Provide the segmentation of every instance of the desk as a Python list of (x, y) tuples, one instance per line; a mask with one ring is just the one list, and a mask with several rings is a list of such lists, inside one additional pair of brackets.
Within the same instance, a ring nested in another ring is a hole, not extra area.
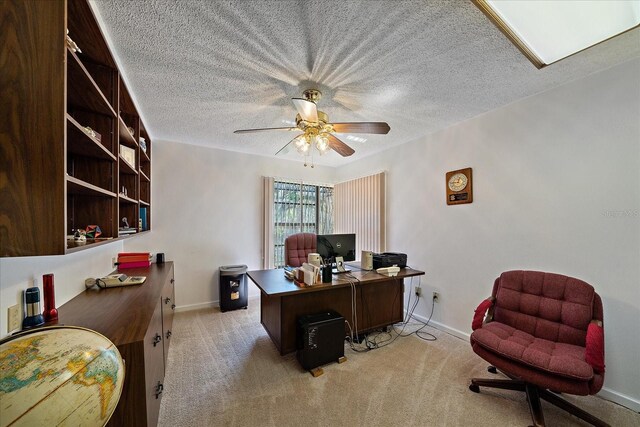
[[(248, 275), (261, 291), (261, 323), (282, 355), (296, 350), (296, 320), (298, 316), (330, 310), (335, 310), (352, 324), (352, 291), (348, 278), (343, 275), (334, 275), (332, 284), (320, 284), (302, 288), (284, 277), (284, 273), (281, 269), (248, 271)], [(403, 320), (403, 297), (404, 293), (403, 278), (424, 275), (424, 272), (408, 268), (402, 269), (396, 277), (388, 277), (373, 271), (364, 271), (353, 265), (348, 265), (352, 270), (351, 274), (359, 280), (356, 284), (356, 306), (358, 329), (357, 333), (394, 324)]]

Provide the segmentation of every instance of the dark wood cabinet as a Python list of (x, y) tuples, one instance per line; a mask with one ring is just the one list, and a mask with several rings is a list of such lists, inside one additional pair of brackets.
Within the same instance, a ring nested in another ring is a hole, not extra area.
[[(20, 0), (4, 0), (0, 9), (0, 96), (2, 100), (0, 118), (0, 165), (0, 195), (0, 256), (58, 255), (82, 250), (151, 230), (151, 140), (102, 34), (87, 0), (28, 1)], [(83, 230), (90, 225), (99, 225), (102, 236), (79, 243), (67, 238), (77, 229)], [(124, 216), (136, 234), (125, 233), (120, 229)], [(80, 47), (80, 52), (67, 43), (67, 35)], [(126, 149), (132, 149), (133, 159), (123, 156)]]
[(110, 426), (155, 426), (157, 422), (164, 384), (167, 356), (169, 348), (171, 327), (175, 308), (174, 299), (174, 269), (172, 261), (161, 264), (152, 264), (150, 268), (128, 269), (123, 271), (126, 275), (147, 277), (146, 283), (140, 285), (116, 288), (100, 289), (96, 288), (85, 291), (59, 308), (59, 324), (80, 326), (97, 331), (112, 341), (118, 348), (125, 361), (125, 379), (123, 392), (116, 410), (109, 423)]

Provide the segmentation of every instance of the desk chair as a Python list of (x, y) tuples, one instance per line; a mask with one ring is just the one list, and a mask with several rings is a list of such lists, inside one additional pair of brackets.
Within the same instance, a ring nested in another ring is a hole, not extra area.
[(604, 379), (604, 338), (602, 301), (592, 286), (578, 279), (556, 274), (531, 271), (507, 271), (495, 280), (492, 296), (479, 305), (474, 316), (470, 340), (474, 352), (494, 366), (489, 366), (489, 372), (496, 373), (496, 368), (512, 379), (471, 379), (470, 391), (479, 393), (481, 387), (491, 387), (526, 392), (530, 412), (535, 426), (545, 426), (540, 398), (596, 426), (608, 426), (604, 422), (558, 396), (559, 392), (578, 395), (593, 395), (601, 389)]
[(285, 265), (294, 267), (298, 267), (302, 265), (302, 263), (307, 262), (307, 258), (308, 254), (317, 252), (317, 237), (315, 233), (298, 233), (290, 236), (285, 239), (284, 250)]

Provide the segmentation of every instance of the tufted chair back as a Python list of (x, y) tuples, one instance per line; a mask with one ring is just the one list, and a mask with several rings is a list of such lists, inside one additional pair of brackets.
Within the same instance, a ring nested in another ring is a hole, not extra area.
[(540, 400), (543, 399), (595, 426), (609, 426), (605, 422), (558, 396), (558, 392), (585, 396), (596, 394), (603, 386), (605, 371), (605, 348), (602, 301), (592, 286), (579, 279), (552, 273), (519, 270), (504, 272), (495, 280), (491, 297), (481, 302), (475, 310), (470, 339), (473, 351), (491, 364), (489, 372), (503, 371), (512, 380), (473, 378), (469, 387), (472, 392), (479, 393), (480, 387), (522, 391), (526, 393), (531, 416), (535, 426), (545, 426)]
[(584, 346), (588, 327), (592, 319), (602, 320), (602, 302), (592, 286), (578, 279), (557, 274), (533, 271), (509, 271), (501, 274), (494, 284), (493, 295), (496, 299), (494, 311), (494, 320), (524, 331), (536, 337), (555, 342)]
[(309, 253), (317, 252), (317, 236), (313, 233), (299, 233), (290, 236), (285, 239), (285, 244), (284, 248), (285, 254), (285, 264), (294, 267), (298, 267), (302, 265), (302, 263), (307, 261), (307, 257)]

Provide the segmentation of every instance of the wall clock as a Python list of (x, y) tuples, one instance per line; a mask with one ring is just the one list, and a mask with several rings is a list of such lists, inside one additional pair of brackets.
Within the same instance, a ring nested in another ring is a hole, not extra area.
[(470, 203), (473, 201), (472, 184), (472, 169), (470, 168), (463, 169), (452, 171), (446, 173), (446, 187), (447, 205)]

